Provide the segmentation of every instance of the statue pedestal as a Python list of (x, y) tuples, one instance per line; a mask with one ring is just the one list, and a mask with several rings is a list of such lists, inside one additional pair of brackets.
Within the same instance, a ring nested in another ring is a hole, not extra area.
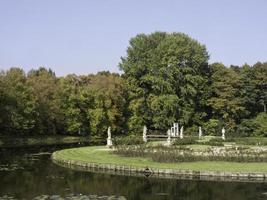
[(107, 138), (107, 146), (110, 147), (112, 146), (112, 139), (111, 138)]
[(143, 137), (143, 142), (146, 143), (147, 143), (147, 137), (145, 137), (147, 136)]
[(222, 140), (225, 140), (225, 135), (223, 134), (222, 136)]
[(167, 146), (171, 146), (171, 138), (169, 136), (167, 139)]

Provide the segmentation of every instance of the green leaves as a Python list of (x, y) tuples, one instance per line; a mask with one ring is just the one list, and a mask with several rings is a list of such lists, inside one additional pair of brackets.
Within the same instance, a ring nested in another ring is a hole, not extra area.
[(240, 94), (240, 90), (242, 82), (241, 82), (240, 78), (236, 72), (230, 68), (227, 68), (221, 64), (216, 63), (211, 66), (212, 73), (211, 78), (212, 83), (211, 85), (212, 95), (208, 101), (208, 104), (212, 107), (213, 111), (213, 115), (222, 120), (226, 123), (233, 119), (236, 121), (241, 117), (243, 112), (245, 109)]
[(197, 95), (203, 95), (200, 90), (206, 81), (208, 68), (207, 62), (208, 56), (205, 46), (200, 44), (195, 40), (182, 33), (172, 33), (156, 32), (149, 35), (142, 34), (138, 35), (130, 40), (130, 45), (127, 51), (127, 56), (123, 58), (120, 67), (124, 72), (123, 76), (126, 80), (129, 86), (130, 94), (130, 107), (132, 115), (130, 119), (130, 127), (134, 128), (132, 120), (136, 122), (136, 127), (141, 127), (140, 123), (146, 124), (148, 128), (166, 130), (174, 121), (178, 121), (184, 124), (189, 124), (192, 116), (196, 108), (196, 104), (195, 100)]
[(0, 73), (0, 128), (3, 133), (12, 134), (79, 134), (89, 134), (99, 137), (105, 137), (107, 129), (110, 125), (114, 134), (141, 133), (144, 124), (151, 130), (166, 131), (174, 121), (186, 127), (206, 126), (210, 134), (218, 134), (219, 127), (225, 126), (227, 131), (233, 133), (238, 132), (243, 135), (266, 136), (265, 116), (267, 104), (267, 63), (257, 63), (253, 66), (245, 65), (241, 67), (235, 66), (227, 67), (220, 63), (208, 64), (209, 56), (205, 46), (183, 33), (174, 33), (156, 32), (151, 34), (139, 34), (130, 40), (126, 56), (121, 59), (120, 68), (123, 72), (122, 76), (105, 71), (94, 75), (86, 75), (78, 76), (74, 74), (58, 78), (51, 69), (40, 68), (36, 70), (31, 70), (27, 75), (22, 69), (14, 68)]

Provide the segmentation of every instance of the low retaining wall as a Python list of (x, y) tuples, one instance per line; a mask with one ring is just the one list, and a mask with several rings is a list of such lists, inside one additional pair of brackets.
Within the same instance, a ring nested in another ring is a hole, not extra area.
[(187, 179), (192, 179), (214, 181), (227, 181), (250, 182), (267, 182), (267, 173), (241, 173), (237, 172), (209, 171), (180, 170), (174, 169), (158, 169), (146, 167), (144, 168), (126, 165), (117, 165), (105, 163), (99, 164), (101, 163), (90, 163), (82, 161), (69, 160), (59, 159), (53, 153), (51, 157), (53, 162), (61, 166), (79, 170), (104, 173), (121, 175), (151, 177), (164, 178)]

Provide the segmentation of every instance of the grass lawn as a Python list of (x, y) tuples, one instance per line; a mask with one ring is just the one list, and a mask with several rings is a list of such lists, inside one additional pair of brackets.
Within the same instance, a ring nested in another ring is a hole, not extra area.
[(55, 152), (52, 156), (56, 159), (61, 159), (79, 161), (91, 163), (110, 164), (139, 167), (142, 168), (147, 166), (156, 169), (171, 169), (186, 170), (209, 171), (214, 171), (237, 172), (267, 172), (267, 163), (247, 163), (225, 162), (206, 161), (194, 162), (172, 163), (163, 163), (155, 162), (148, 158), (134, 157), (136, 158), (128, 157), (123, 157), (118, 155), (112, 154), (110, 150), (104, 146), (90, 146), (92, 147), (87, 147), (68, 149)]

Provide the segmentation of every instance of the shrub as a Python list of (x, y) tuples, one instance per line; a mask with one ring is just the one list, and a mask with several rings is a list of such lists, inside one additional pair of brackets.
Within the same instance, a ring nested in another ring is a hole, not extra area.
[(254, 125), (253, 120), (245, 119), (246, 120), (242, 120), (242, 122), (238, 125), (237, 132), (239, 136), (243, 137), (247, 137), (252, 135), (253, 133), (254, 128), (255, 130), (255, 123)]
[(218, 127), (219, 125), (219, 120), (214, 119), (210, 119), (209, 121), (204, 124), (204, 127), (205, 135), (218, 135), (218, 134), (220, 131)]
[(267, 145), (267, 138), (259, 138), (248, 137), (244, 138), (235, 138), (235, 142), (238, 144), (249, 145)]
[(185, 148), (182, 146), (177, 147), (177, 146), (168, 147), (164, 146), (155, 146), (137, 145), (129, 146), (123, 145), (125, 146), (118, 146), (112, 153), (118, 154), (122, 156), (135, 157), (146, 157), (150, 158), (154, 161), (159, 162), (180, 162), (203, 161), (219, 161), (242, 162), (267, 162), (267, 151), (258, 151), (247, 148), (241, 147), (235, 147), (227, 149), (223, 148), (212, 148), (200, 151), (194, 151), (189, 148)]
[(198, 126), (193, 125), (192, 127), (189, 127), (185, 129), (184, 134), (186, 135), (190, 135), (191, 137), (198, 134), (199, 128), (198, 130)]
[(118, 137), (113, 138), (113, 145), (117, 146), (118, 145), (133, 145), (142, 144), (144, 143), (142, 137), (140, 136), (132, 135), (128, 135), (130, 136)]
[(212, 146), (224, 146), (223, 141), (208, 141), (204, 143), (204, 144)]
[(237, 131), (240, 136), (260, 136), (267, 137), (267, 113), (260, 113), (253, 119), (248, 119), (242, 120), (242, 121), (238, 127)]
[(263, 136), (267, 137), (267, 113), (261, 113), (253, 120), (253, 124), (254, 123), (256, 128), (254, 129), (253, 134), (255, 136)]
[(197, 144), (197, 141), (195, 137), (186, 137), (182, 139), (179, 138), (175, 139), (174, 143), (172, 144), (177, 145), (184, 145)]

